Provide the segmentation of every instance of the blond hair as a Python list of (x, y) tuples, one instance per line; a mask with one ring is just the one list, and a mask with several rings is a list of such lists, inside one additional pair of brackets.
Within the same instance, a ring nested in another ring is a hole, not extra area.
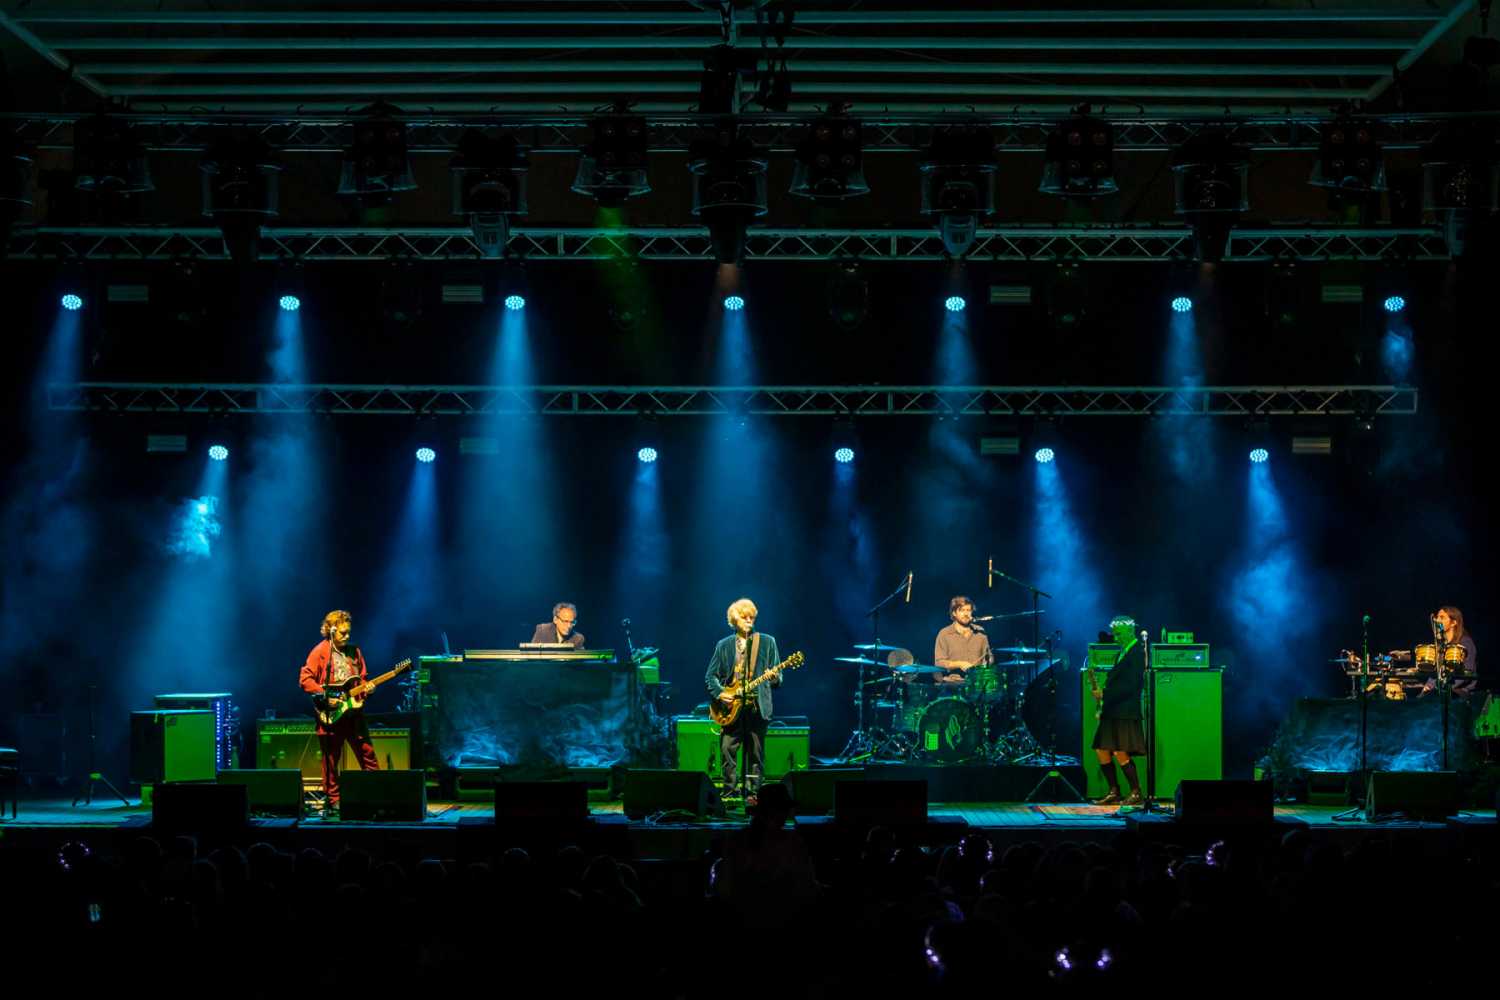
[(352, 623), (352, 617), (349, 612), (342, 610), (334, 610), (325, 615), (320, 628), (320, 634), (327, 639), (339, 624)]
[(758, 609), (752, 600), (743, 597), (731, 603), (726, 610), (726, 618), (731, 628), (735, 627), (735, 616), (737, 612), (747, 611), (753, 616), (758, 617)]

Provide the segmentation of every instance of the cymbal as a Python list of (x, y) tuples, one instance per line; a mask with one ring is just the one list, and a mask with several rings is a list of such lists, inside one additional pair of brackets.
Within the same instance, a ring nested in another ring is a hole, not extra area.
[(900, 650), (904, 648), (880, 643), (874, 644), (855, 644), (852, 648), (866, 652), (892, 652)]
[(1046, 656), (1047, 650), (1040, 648), (1033, 648), (1022, 646), (1014, 646), (1012, 647), (996, 647), (992, 648), (992, 652), (1010, 654), (1014, 656), (1020, 656), (1036, 658)]
[(938, 666), (918, 664), (913, 664), (909, 665), (890, 668), (896, 673), (909, 674), (936, 675), (946, 673), (946, 669)]
[(997, 661), (992, 665), (1005, 667), (1014, 666), (1025, 666), (1033, 664), (1035, 661), (1031, 659), (1013, 659), (1002, 661)]
[(872, 666), (880, 665), (880, 662), (866, 657), (834, 657), (833, 659), (838, 662)]

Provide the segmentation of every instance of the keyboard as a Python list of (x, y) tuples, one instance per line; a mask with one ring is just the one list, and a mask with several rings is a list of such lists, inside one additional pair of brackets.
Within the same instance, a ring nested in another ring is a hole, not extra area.
[(466, 649), (463, 654), (464, 661), (539, 662), (579, 662), (609, 664), (618, 663), (613, 649), (577, 649), (570, 646), (551, 644), (527, 644), (518, 648), (488, 649)]

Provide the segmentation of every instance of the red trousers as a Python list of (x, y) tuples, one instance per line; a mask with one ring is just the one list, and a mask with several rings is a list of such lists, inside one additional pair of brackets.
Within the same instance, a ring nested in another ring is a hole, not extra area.
[(326, 732), (321, 732), (318, 736), (322, 757), (323, 788), (329, 802), (336, 805), (339, 801), (339, 768), (345, 743), (349, 743), (362, 770), (379, 770), (379, 762), (369, 737), (363, 718), (357, 713), (348, 713)]

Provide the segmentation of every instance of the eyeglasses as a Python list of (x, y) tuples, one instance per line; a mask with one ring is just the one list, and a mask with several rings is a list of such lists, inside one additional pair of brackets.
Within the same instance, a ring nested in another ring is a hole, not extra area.
[(563, 618), (559, 616), (554, 616), (554, 620), (560, 624), (574, 624), (577, 620), (576, 618), (572, 619)]

